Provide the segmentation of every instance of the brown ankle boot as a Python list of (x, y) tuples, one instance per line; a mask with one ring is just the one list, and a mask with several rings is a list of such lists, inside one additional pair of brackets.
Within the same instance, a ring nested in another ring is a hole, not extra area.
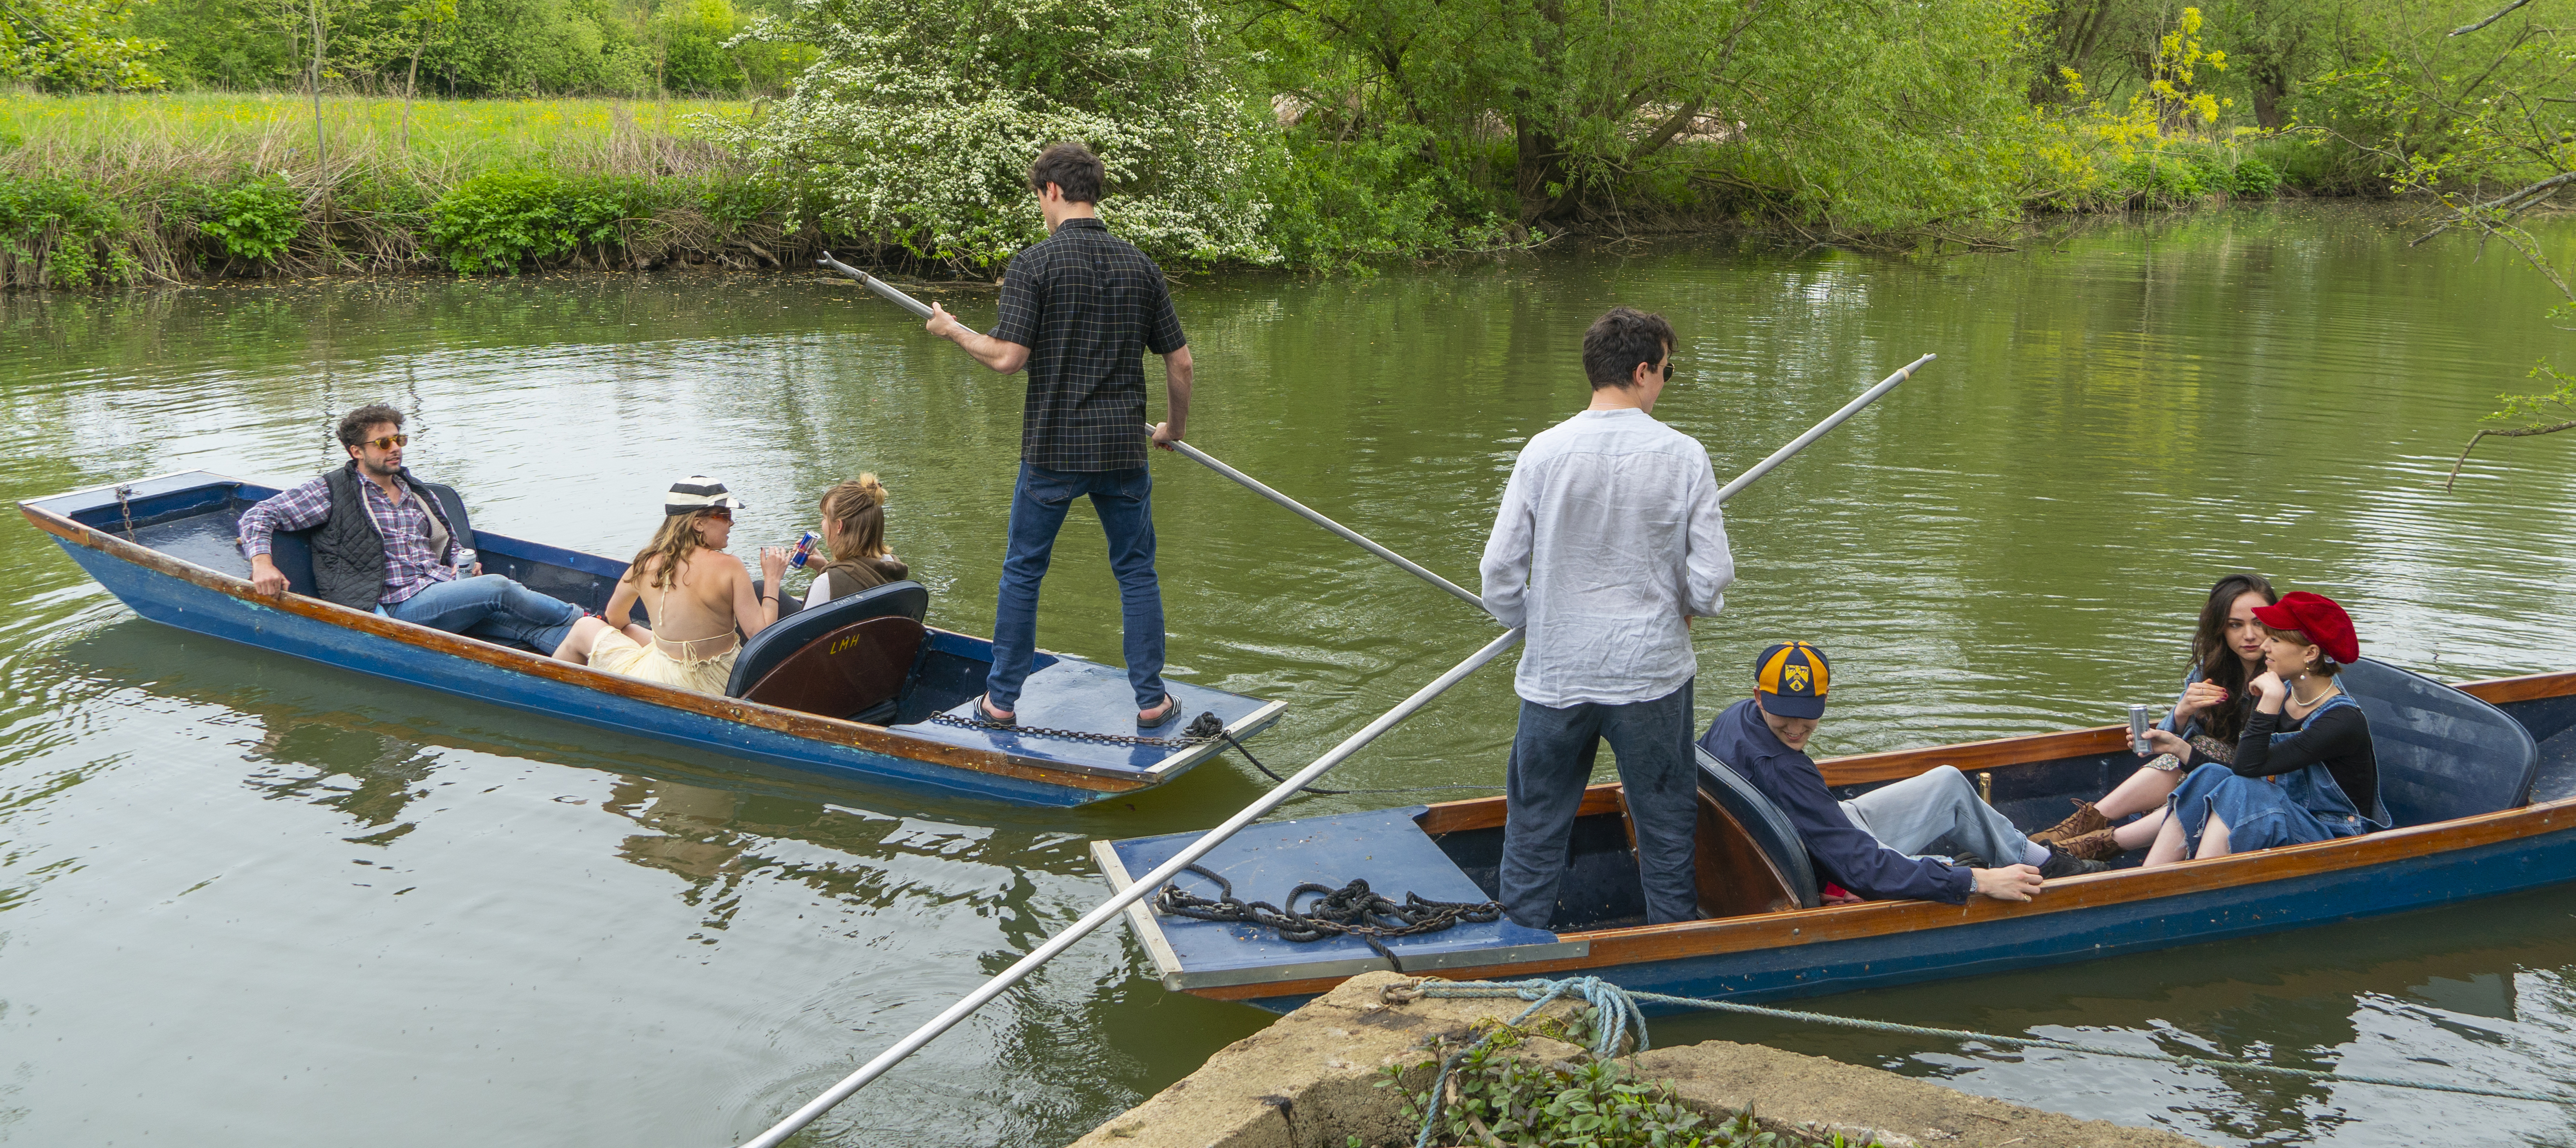
[(2065, 839), (2056, 843), (2056, 848), (2072, 857), (2085, 861), (2109, 861), (2126, 851), (2116, 842), (2112, 829), (2104, 828)]
[(2028, 840), (2043, 845), (2061, 845), (2069, 839), (2109, 828), (2111, 824), (2093, 803), (2078, 800), (2076, 811), (2053, 827), (2031, 835)]

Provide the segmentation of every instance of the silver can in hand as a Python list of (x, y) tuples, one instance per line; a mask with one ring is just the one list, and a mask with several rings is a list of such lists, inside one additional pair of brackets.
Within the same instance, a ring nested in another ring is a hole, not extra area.
[(2133, 751), (2142, 756), (2152, 753), (2152, 744), (2147, 737), (2150, 726), (2150, 707), (2140, 704), (2130, 704), (2129, 709), (2129, 724)]
[(457, 546), (452, 549), (454, 569), (458, 578), (473, 577), (479, 558), (477, 551), (470, 547)]

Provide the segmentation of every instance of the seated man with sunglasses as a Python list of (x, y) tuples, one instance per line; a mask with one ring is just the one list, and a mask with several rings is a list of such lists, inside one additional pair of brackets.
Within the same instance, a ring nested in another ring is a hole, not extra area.
[(251, 561), (253, 588), (265, 595), (283, 595), (288, 581), (271, 556), (274, 533), (320, 527), (309, 537), (317, 598), (453, 633), (522, 643), (561, 660), (580, 663), (606, 625), (567, 602), (529, 590), (506, 576), (461, 571), (455, 563), (460, 547), (436, 498), (403, 465), (402, 413), (380, 403), (353, 410), (340, 421), (336, 433), (351, 462), (250, 507), (239, 520), (240, 540)]

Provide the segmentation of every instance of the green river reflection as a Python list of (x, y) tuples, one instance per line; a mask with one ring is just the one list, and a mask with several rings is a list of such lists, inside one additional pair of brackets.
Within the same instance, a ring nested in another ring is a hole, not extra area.
[[(2346, 602), (2374, 655), (2453, 680), (2576, 667), (2576, 441), (2490, 441), (2450, 495), (2440, 477), (2495, 395), (2564, 341), (2528, 268), (2448, 242), (2411, 250), (2382, 216), (2289, 207), (2094, 230), (2015, 254), (1909, 261), (1836, 252), (1655, 245), (1324, 282), (1254, 275), (1186, 278), (1178, 297), (1201, 367), (1194, 442), (1434, 568), (1467, 583), (1518, 445), (1582, 403), (1576, 343), (1587, 320), (1617, 301), (1665, 311), (1685, 340), (1660, 416), (1704, 440), (1727, 477), (1920, 352), (1938, 363), (1728, 507), (1741, 574), (1722, 618), (1699, 625), (1701, 718), (1739, 695), (1749, 655), (1777, 636), (1820, 641), (1841, 671), (1822, 750), (1855, 752), (2110, 722), (2127, 702), (2170, 700), (2199, 596), (2216, 574), (2246, 565)], [(366, 679), (141, 622), (21, 522), (0, 540), (0, 1140), (26, 1144), (724, 1145), (756, 1132), (1100, 898), (1085, 841), (1210, 826), (1266, 784), (1232, 757), (1152, 793), (1079, 811), (1030, 811), (827, 783)], [(886, 477), (892, 545), (934, 589), (933, 622), (989, 633), (1020, 393), (847, 284), (800, 274), (274, 284), (114, 296), (0, 296), (0, 493), (11, 499), (185, 468), (283, 484), (332, 465), (331, 415), (380, 398), (412, 412), (416, 469), (457, 486), (488, 528), (617, 556), (642, 544), (671, 478), (706, 471), (748, 498), (744, 538), (793, 537), (830, 481), (866, 469)], [(2576, 888), (2423, 914), (2050, 970), (1830, 998), (1819, 1007), (1887, 1019), (2241, 1053), (2284, 1063), (2551, 1089), (2576, 1077)], [(1463, 606), (1176, 457), (1157, 457), (1157, 498), (1174, 673), (1293, 704), (1256, 752), (1301, 764), (1477, 646), (1491, 627)], [(1264, 1013), (1164, 993), (1125, 934), (1096, 936), (828, 1118), (817, 1143), (1041, 1146), (1065, 1142), (1265, 1023)], [(1743, 1038), (1944, 1079), (1964, 1089), (2233, 1144), (2569, 1143), (2564, 1109), (2357, 1087), (2327, 1088), (1691, 1017), (1657, 1021), (1657, 1043)], [(1495, 785), (1514, 714), (1507, 666), (1492, 667), (1347, 766), (1336, 785)], [(1114, 659), (1118, 612), (1098, 533), (1078, 510), (1047, 588), (1042, 644)], [(1306, 814), (1463, 793), (1309, 799)], [(950, 305), (989, 322), (992, 293), (950, 290)]]

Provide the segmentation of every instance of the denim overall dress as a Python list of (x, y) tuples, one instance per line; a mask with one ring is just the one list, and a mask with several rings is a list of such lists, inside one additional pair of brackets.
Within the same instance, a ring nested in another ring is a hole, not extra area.
[[(2261, 778), (2240, 777), (2224, 764), (2208, 763), (2194, 769), (2168, 799), (2168, 816), (2178, 819), (2186, 838), (2186, 857), (2197, 855), (2208, 818), (2214, 813), (2228, 827), (2230, 853), (2353, 836), (2390, 825), (2390, 816), (2375, 796), (2372, 810), (2365, 816), (2320, 762), (2287, 774)], [(2308, 714), (2297, 729), (2272, 733), (2274, 746), (2303, 732), (2321, 715), (2340, 706), (2359, 707), (2348, 695), (2339, 692)]]

